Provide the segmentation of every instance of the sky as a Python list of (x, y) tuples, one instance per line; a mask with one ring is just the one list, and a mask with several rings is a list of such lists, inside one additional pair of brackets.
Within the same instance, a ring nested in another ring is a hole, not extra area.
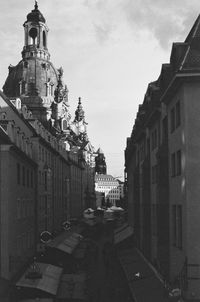
[[(38, 0), (39, 9), (44, 16), (49, 29), (48, 42), (48, 47), (51, 57), (51, 61), (56, 68), (63, 67), (64, 71), (64, 81), (67, 85), (69, 90), (69, 97), (70, 111), (73, 116), (78, 103), (78, 98), (81, 97), (87, 123), (88, 136), (96, 151), (100, 146), (106, 156), (107, 173), (123, 180), (124, 170), (124, 151), (126, 147), (126, 140), (131, 134), (139, 104), (143, 102), (148, 83), (157, 79), (160, 73), (161, 65), (169, 62), (172, 44), (174, 42), (183, 42), (200, 12), (200, 0), (194, 0), (64, 0)], [(1, 90), (8, 74), (8, 68), (9, 64), (16, 65), (21, 59), (21, 52), (24, 45), (24, 33), (23, 24), (26, 20), (26, 16), (34, 7), (34, 0), (1, 0), (0, 19), (0, 88)]]

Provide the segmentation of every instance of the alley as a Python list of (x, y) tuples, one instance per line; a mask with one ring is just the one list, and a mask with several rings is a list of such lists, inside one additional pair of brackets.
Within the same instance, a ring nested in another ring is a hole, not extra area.
[[(121, 302), (127, 302), (132, 301), (124, 273), (121, 267), (117, 258), (116, 250), (113, 245), (113, 233), (112, 229), (109, 230), (105, 227), (103, 233), (99, 237), (94, 240), (96, 247), (96, 252), (94, 252), (94, 256), (90, 260), (90, 264), (88, 268), (88, 278), (87, 282), (88, 296), (88, 302), (108, 302), (112, 301)], [(110, 246), (110, 250), (108, 253), (106, 261), (105, 260), (105, 245)]]

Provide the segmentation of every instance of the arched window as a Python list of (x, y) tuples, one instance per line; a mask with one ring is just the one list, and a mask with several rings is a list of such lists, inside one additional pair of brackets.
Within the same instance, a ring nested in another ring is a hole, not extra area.
[(46, 34), (44, 30), (43, 33), (43, 46), (46, 47)]
[(37, 28), (33, 27), (32, 27), (29, 32), (29, 36), (33, 39), (31, 39), (31, 44), (35, 44), (33, 45), (37, 44), (35, 40), (37, 36)]

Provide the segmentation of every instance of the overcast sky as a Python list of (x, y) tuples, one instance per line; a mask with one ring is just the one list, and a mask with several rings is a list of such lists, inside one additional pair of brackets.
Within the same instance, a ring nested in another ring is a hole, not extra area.
[[(200, 12), (200, 0), (194, 0), (64, 0), (38, 0), (39, 9), (43, 14), (49, 27), (48, 46), (52, 62), (56, 68), (63, 67), (64, 71), (64, 80), (68, 87), (69, 93), (70, 110), (73, 115), (77, 105), (78, 97), (82, 97), (82, 102), (88, 124), (88, 134), (91, 142), (95, 148), (101, 147), (104, 152), (106, 158), (108, 173), (114, 176), (123, 176), (124, 166), (124, 151), (126, 144), (126, 138), (130, 136), (139, 104), (142, 103), (148, 83), (158, 78), (162, 63), (169, 62), (172, 42), (183, 42)], [(1, 0), (0, 14), (0, 88), (4, 84), (10, 64), (15, 65), (20, 61), (24, 40), (23, 24), (27, 14), (34, 8), (34, 0)]]

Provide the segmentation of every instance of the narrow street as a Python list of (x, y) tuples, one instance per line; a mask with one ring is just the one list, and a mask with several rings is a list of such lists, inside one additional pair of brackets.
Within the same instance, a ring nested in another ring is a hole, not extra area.
[[(96, 250), (90, 260), (90, 264), (88, 268), (88, 280), (87, 278), (88, 298), (89, 296), (88, 302), (108, 302), (112, 301), (119, 302), (127, 302), (132, 301), (126, 280), (124, 274), (120, 265), (117, 259), (116, 250), (112, 243), (113, 239), (113, 234), (112, 230), (108, 230), (105, 228), (101, 236), (94, 241), (96, 245)], [(111, 247), (112, 245), (112, 250), (109, 255), (107, 261), (105, 261), (104, 250), (104, 245), (109, 243)]]

